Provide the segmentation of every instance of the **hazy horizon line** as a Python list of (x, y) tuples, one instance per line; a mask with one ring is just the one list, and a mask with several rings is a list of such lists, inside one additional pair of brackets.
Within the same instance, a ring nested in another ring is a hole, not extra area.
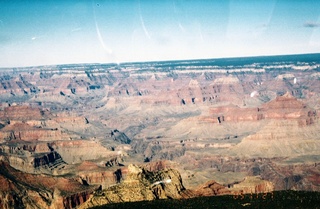
[(65, 66), (72, 65), (112, 65), (119, 66), (125, 64), (136, 64), (149, 63), (153, 63), (160, 62), (158, 63), (164, 62), (162, 63), (169, 62), (176, 62), (195, 61), (216, 60), (230, 59), (255, 58), (270, 57), (291, 56), (315, 55), (320, 55), (320, 52), (313, 53), (311, 52), (309, 53), (303, 53), (283, 54), (278, 54), (262, 55), (258, 55), (238, 56), (216, 57), (212, 58), (203, 58), (177, 59), (157, 60), (136, 61), (126, 61), (117, 63), (115, 62), (107, 62), (103, 63), (95, 62), (91, 62), (65, 63), (49, 64), (37, 65), (17, 66), (8, 67), (4, 66), (5, 67), (0, 67), (0, 69), (25, 68), (32, 68), (43, 67), (58, 66), (62, 66), (67, 65)]

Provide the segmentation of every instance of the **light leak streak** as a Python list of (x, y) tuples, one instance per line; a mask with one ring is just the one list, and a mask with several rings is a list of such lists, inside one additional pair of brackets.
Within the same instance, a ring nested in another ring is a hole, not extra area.
[(199, 25), (200, 39), (203, 43), (204, 39), (203, 37), (201, 25)]
[(142, 15), (141, 10), (141, 5), (139, 0), (139, 16), (141, 25), (145, 34), (148, 39), (151, 39), (151, 37), (145, 25)]
[(170, 183), (173, 181), (170, 179), (166, 179), (164, 180), (155, 182), (151, 185), (153, 186), (163, 183)]
[(250, 95), (250, 97), (254, 97), (258, 92), (257, 91), (253, 91)]
[(40, 39), (46, 36), (44, 35), (40, 35), (42, 36), (35, 36), (31, 37), (31, 40), (34, 41), (38, 39)]
[(70, 31), (73, 32), (81, 31), (83, 29), (80, 27), (77, 28), (73, 29)]
[[(179, 19), (181, 18), (177, 18), (178, 20), (178, 25), (180, 29), (182, 32), (186, 32), (185, 28), (184, 28)], [(176, 7), (176, 5), (174, 1), (172, 1), (173, 8), (174, 12), (174, 14), (178, 14), (179, 13)]]
[(112, 54), (113, 53), (112, 49), (111, 49), (108, 47), (106, 45), (102, 37), (97, 21), (95, 9), (94, 4), (95, 6), (94, 1), (92, 1), (93, 3), (93, 10), (94, 16), (95, 26), (98, 38), (99, 41), (104, 50), (109, 54)]
[(185, 29), (179, 21), (179, 24), (178, 24), (181, 31), (183, 32), (187, 31)]

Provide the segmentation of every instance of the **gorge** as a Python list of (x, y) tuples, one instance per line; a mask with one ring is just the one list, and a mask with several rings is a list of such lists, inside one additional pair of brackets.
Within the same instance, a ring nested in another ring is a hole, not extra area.
[(30, 208), (88, 208), (99, 205), (118, 202), (163, 199), (183, 199), (202, 196), (231, 195), (238, 193), (261, 193), (284, 190), (315, 191), (320, 192), (320, 125), (319, 120), (320, 98), (320, 54), (306, 55), (179, 61), (109, 64), (82, 64), (0, 69), (0, 183), (0, 208), (12, 208), (17, 205)]

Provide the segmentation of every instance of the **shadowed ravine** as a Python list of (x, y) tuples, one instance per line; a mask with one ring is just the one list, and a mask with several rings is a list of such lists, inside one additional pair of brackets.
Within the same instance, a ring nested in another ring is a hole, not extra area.
[[(260, 204), (283, 207), (282, 198), (291, 198), (299, 207), (306, 203), (312, 208), (317, 194), (320, 190), (320, 125), (319, 121), (320, 95), (320, 70), (319, 54), (304, 55), (182, 61), (112, 64), (83, 64), (0, 69), (0, 182), (0, 208), (88, 208), (105, 204), (116, 207), (113, 203), (142, 201), (143, 205), (156, 204), (197, 204), (201, 201), (226, 201), (237, 205), (250, 204), (253, 208)], [(234, 195), (275, 194), (275, 203), (260, 198), (244, 202), (250, 197), (245, 195), (245, 200), (233, 200)], [(159, 199), (176, 199), (171, 201), (159, 201)], [(138, 206), (132, 203), (133, 208)]]

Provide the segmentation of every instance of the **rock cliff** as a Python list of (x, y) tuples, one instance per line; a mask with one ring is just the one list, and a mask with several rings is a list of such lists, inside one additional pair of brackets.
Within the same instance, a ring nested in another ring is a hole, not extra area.
[(274, 191), (274, 184), (271, 182), (266, 180), (262, 180), (261, 177), (255, 176), (247, 176), (243, 181), (237, 184), (235, 184), (232, 186), (232, 190), (234, 193), (238, 193), (240, 192), (244, 194), (249, 193), (266, 193)]
[(194, 189), (187, 189), (185, 192), (184, 190), (182, 196), (185, 198), (189, 198), (205, 196), (209, 196), (226, 195), (231, 195), (232, 193), (229, 189), (213, 180), (211, 180), (201, 185)]
[(61, 177), (55, 177), (55, 178), (43, 175), (27, 174), (16, 170), (6, 163), (0, 160), (0, 181), (1, 185), (0, 190), (0, 208), (16, 208), (17, 206), (20, 208), (43, 208), (47, 209), (62, 208), (74, 208), (86, 201), (96, 188), (92, 186), (85, 186), (80, 184), (74, 180)]
[(288, 119), (297, 120), (300, 126), (306, 125), (310, 125), (314, 123), (318, 118), (317, 112), (313, 109), (308, 107), (303, 102), (298, 100), (294, 97), (287, 91), (284, 95), (276, 97), (275, 99), (260, 106), (256, 108), (241, 108), (237, 106), (233, 105), (225, 106), (214, 108), (210, 110), (211, 115), (216, 119), (211, 122), (218, 123), (230, 122), (253, 121), (257, 121), (266, 119), (275, 120)]
[(91, 199), (81, 206), (81, 208), (87, 208), (103, 204), (122, 202), (138, 201), (159, 199), (174, 198), (174, 199), (181, 198), (181, 192), (185, 190), (184, 186), (182, 184), (182, 180), (180, 175), (178, 171), (171, 169), (163, 170), (156, 172), (151, 172), (137, 166), (130, 164), (128, 167), (128, 172), (125, 179), (118, 184), (112, 186), (96, 193)]
[[(41, 176), (45, 174), (55, 176), (56, 181), (62, 175), (73, 177), (75, 184), (82, 184), (81, 188), (76, 187), (73, 192), (65, 192), (64, 188), (52, 189), (35, 189), (40, 185), (19, 184), (20, 179), (15, 179), (10, 184), (25, 191), (27, 197), (18, 203), (31, 205), (38, 201), (38, 191), (44, 191), (43, 196), (63, 207), (74, 207), (87, 199), (89, 195), (82, 187), (90, 185), (101, 186), (102, 190), (89, 197), (92, 205), (97, 205), (101, 201), (133, 201), (145, 199), (168, 198), (180, 198), (184, 195), (194, 196), (227, 193), (236, 187), (246, 192), (269, 190), (272, 184), (275, 190), (290, 189), (319, 191), (319, 131), (320, 127), (319, 116), (320, 105), (319, 58), (302, 60), (274, 60), (256, 58), (240, 60), (212, 60), (140, 63), (64, 65), (8, 69), (0, 69), (0, 159), (16, 169), (28, 173), (25, 177), (30, 179), (30, 173), (38, 174), (38, 179), (45, 181)], [(16, 199), (2, 193), (8, 204)], [(127, 165), (146, 163), (138, 168)], [(137, 196), (131, 197), (128, 188), (135, 192)], [(63, 197), (57, 200), (52, 196)], [(8, 180), (3, 180), (4, 184), (8, 184)], [(178, 183), (183, 179), (184, 185)], [(160, 182), (165, 179), (166, 183)]]

